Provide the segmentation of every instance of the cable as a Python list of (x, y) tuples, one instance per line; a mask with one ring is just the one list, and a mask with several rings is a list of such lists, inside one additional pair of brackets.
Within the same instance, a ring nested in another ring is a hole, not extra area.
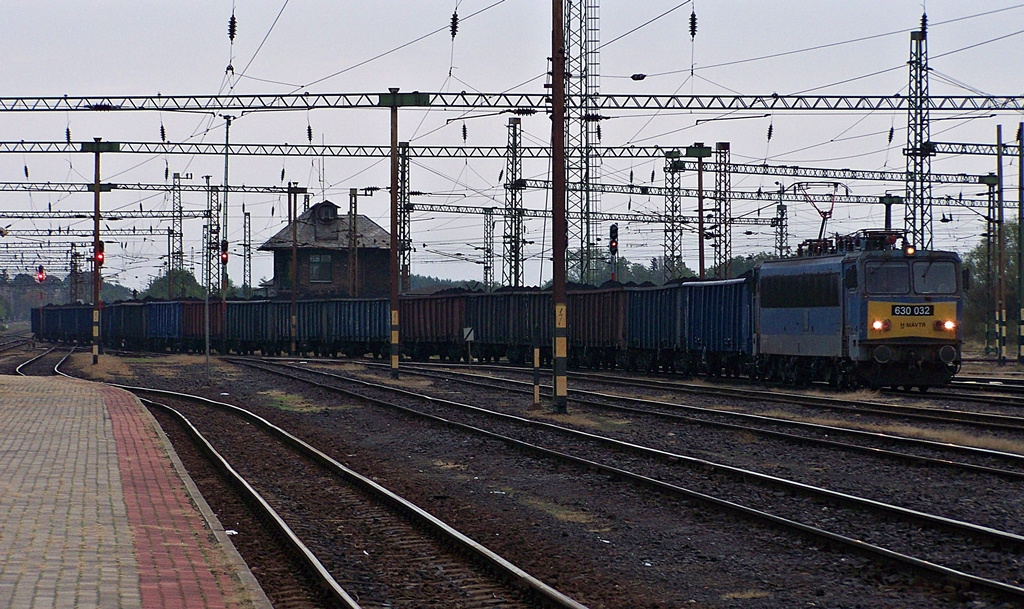
[(599, 50), (614, 43), (623, 38), (643, 28), (692, 2), (692, 0), (686, 0), (675, 7), (647, 21), (608, 41), (598, 46), (595, 50)]
[[(240, 74), (238, 74), (238, 79), (245, 77), (245, 74), (261, 50), (280, 19), (290, 0), (284, 0), (284, 2), (273, 22), (256, 50), (245, 66)], [(231, 88), (233, 90), (233, 84)]]
[[(310, 82), (304, 85), (298, 85), (294, 92), (320, 83), (362, 66), (398, 51), (441, 32), (450, 30), (450, 24), (445, 25), (419, 37), (370, 58), (333, 73)], [(496, 0), (495, 2), (465, 17), (460, 17), (460, 21), (463, 22), (489, 10), (505, 2), (507, 0)]]
[[(755, 57), (707, 65), (696, 68), (698, 71), (730, 66), (776, 58), (796, 54), (851, 44), (910, 32), (919, 29), (915, 27), (896, 30), (880, 34), (876, 34), (852, 39), (786, 51)], [(1017, 9), (1024, 8), (1024, 3), (1011, 6), (948, 20), (930, 23), (930, 27), (940, 26)], [(654, 77), (686, 73), (688, 69), (677, 70), (644, 75), (648, 77)], [(631, 78), (631, 75), (615, 76), (604, 76), (608, 78)]]

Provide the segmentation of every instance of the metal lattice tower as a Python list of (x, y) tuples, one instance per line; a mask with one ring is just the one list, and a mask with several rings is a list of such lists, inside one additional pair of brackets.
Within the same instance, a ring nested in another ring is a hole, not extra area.
[(219, 252), (220, 244), (220, 228), (218, 224), (221, 210), (220, 199), (220, 188), (210, 186), (211, 175), (203, 176), (206, 182), (208, 195), (207, 212), (207, 223), (204, 227), (204, 245), (205, 251), (203, 256), (204, 266), (204, 285), (208, 294), (215, 294), (219, 292), (221, 275)]
[(484, 267), (483, 280), (485, 292), (490, 290), (494, 282), (494, 208), (487, 208), (484, 213)]
[(244, 210), (243, 215), (243, 294), (244, 298), (251, 298), (253, 292), (252, 281), (252, 253), (251, 230), (251, 213)]
[[(595, 151), (600, 139), (600, 129), (597, 99), (599, 92), (599, 0), (564, 0), (566, 68), (565, 73), (565, 161), (567, 182), (587, 184), (600, 182), (600, 158)], [(597, 223), (591, 218), (591, 211), (598, 211), (600, 193), (587, 189), (566, 192), (566, 202), (568, 241), (567, 272), (585, 283), (592, 283), (594, 271), (593, 259), (598, 255), (595, 240), (598, 229)]]
[(726, 142), (717, 142), (715, 150), (716, 163), (714, 196), (715, 204), (714, 212), (715, 254), (715, 278), (728, 278), (731, 273), (732, 243), (731, 184), (731, 174), (728, 169), (731, 162), (730, 144)]
[(679, 220), (681, 213), (681, 202), (682, 198), (680, 177), (682, 165), (679, 150), (674, 150), (666, 153), (666, 164), (664, 170), (666, 192), (665, 197), (665, 212), (663, 262), (664, 273), (666, 281), (679, 278), (683, 267), (682, 256), (682, 245), (681, 224)]
[(70, 270), (68, 279), (69, 291), (69, 302), (74, 303), (78, 300), (80, 289), (80, 260), (81, 256), (77, 249), (76, 244), (72, 243), (70, 249)]
[(927, 15), (922, 15), (921, 30), (911, 32), (911, 48), (908, 103), (907, 147), (904, 151), (907, 161), (907, 179), (905, 193), (905, 229), (910, 242), (920, 248), (927, 250), (932, 248), (931, 158), (935, 153), (930, 141), (927, 48)]
[(399, 182), (398, 205), (398, 254), (400, 274), (400, 288), (402, 292), (407, 292), (411, 289), (410, 278), (412, 242), (411, 237), (411, 205), (410, 201), (409, 142), (399, 142)]
[(182, 178), (191, 179), (191, 173), (184, 176), (176, 172), (172, 175), (172, 225), (170, 231), (170, 243), (168, 263), (168, 298), (184, 298), (184, 279), (183, 275), (184, 267), (183, 240), (183, 212), (181, 182)]
[(504, 252), (503, 285), (520, 288), (523, 284), (523, 260), (524, 230), (522, 210), (522, 189), (516, 183), (522, 176), (521, 137), (522, 133), (521, 119), (513, 117), (508, 120), (508, 141), (506, 159), (506, 174), (505, 209), (503, 243)]

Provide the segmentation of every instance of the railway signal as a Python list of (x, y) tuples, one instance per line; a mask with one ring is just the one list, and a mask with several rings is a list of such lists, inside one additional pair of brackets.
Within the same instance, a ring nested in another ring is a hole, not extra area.
[(616, 281), (618, 242), (618, 226), (616, 222), (610, 225), (609, 234), (609, 250), (611, 258), (611, 281)]
[(220, 259), (221, 263), (227, 265), (229, 257), (228, 246), (228, 240), (222, 240), (220, 246)]
[(95, 248), (94, 255), (94, 261), (97, 268), (103, 265), (105, 260), (105, 247), (103, 241), (97, 241)]
[(45, 270), (43, 265), (39, 265), (35, 277), (36, 281), (40, 283), (44, 282), (46, 278)]

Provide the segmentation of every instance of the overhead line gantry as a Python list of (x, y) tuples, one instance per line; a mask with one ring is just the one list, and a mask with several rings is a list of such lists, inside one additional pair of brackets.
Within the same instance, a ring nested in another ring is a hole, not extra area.
[[(214, 112), (229, 111), (301, 111), (321, 109), (387, 109), (391, 105), (381, 102), (389, 93), (302, 93), (288, 94), (145, 96), (76, 96), (0, 97), (0, 112), (63, 112), (198, 111)], [(908, 111), (912, 103), (908, 97), (896, 95), (852, 96), (842, 95), (675, 95), (598, 94), (592, 97), (593, 109), (604, 110), (771, 111), (839, 111), (843, 112)], [(428, 96), (430, 109), (507, 110), (515, 114), (528, 115), (550, 108), (550, 95), (546, 93), (510, 93), (433, 92), (416, 94)], [(1019, 112), (1024, 109), (1024, 96), (930, 96), (924, 104), (928, 111), (954, 111)]]

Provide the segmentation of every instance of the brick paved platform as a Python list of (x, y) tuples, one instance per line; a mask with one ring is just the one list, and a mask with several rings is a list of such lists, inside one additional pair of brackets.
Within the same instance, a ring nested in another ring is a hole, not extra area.
[(113, 609), (270, 608), (270, 604), (201, 497), (151, 415), (131, 394), (103, 385), (54, 377), (17, 377), (0, 375), (0, 606), (21, 609)]

